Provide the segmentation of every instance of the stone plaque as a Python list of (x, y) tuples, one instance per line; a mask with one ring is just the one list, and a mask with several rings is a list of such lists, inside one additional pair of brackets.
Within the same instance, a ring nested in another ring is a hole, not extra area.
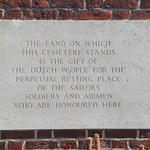
[(126, 129), (137, 128), (149, 128), (150, 126), (150, 55), (150, 21), (0, 21), (0, 130), (31, 129), (71, 129), (114, 128)]

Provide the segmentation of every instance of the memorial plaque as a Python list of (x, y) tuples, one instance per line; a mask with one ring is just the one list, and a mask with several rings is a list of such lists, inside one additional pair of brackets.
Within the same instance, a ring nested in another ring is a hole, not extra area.
[(0, 21), (0, 130), (30, 129), (70, 129), (115, 128), (126, 129), (139, 128), (149, 128), (150, 126), (150, 55), (150, 21)]

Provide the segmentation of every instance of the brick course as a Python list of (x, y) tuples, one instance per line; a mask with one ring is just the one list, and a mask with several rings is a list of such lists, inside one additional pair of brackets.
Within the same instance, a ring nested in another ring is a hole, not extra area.
[(75, 11), (71, 10), (60, 10), (60, 20), (74, 20), (75, 18)]
[(87, 138), (91, 136), (92, 138), (93, 136), (93, 148), (95, 148), (95, 146), (94, 133), (98, 133), (100, 134), (100, 138), (101, 148), (119, 148), (126, 149), (128, 148), (135, 149), (139, 148), (142, 143), (144, 145), (146, 149), (150, 149), (150, 143), (149, 136), (150, 130), (120, 130), (122, 129), (114, 130), (107, 130), (103, 129), (105, 130), (52, 130), (22, 131), (1, 131), (1, 140), (3, 140), (0, 144), (0, 150), (5, 150), (5, 147), (8, 147), (8, 150), (25, 150), (21, 147), (25, 147), (27, 150), (32, 149), (32, 150), (39, 149), (61, 149), (59, 148), (66, 149), (79, 149), (86, 150), (88, 145), (88, 141)]
[(45, 20), (53, 20), (57, 19), (57, 11), (55, 10), (25, 10), (24, 13), (24, 19), (27, 20), (36, 20), (40, 19)]
[(143, 20), (150, 19), (150, 10), (134, 10), (133, 13), (133, 19), (139, 20)]
[(141, 3), (141, 8), (150, 8), (150, 0), (142, 0)]
[(102, 0), (87, 0), (87, 8), (98, 8), (102, 7), (102, 3), (103, 5)]
[(1, 134), (1, 139), (29, 139), (34, 138), (34, 131), (2, 131)]
[(34, 8), (44, 8), (49, 7), (49, 3), (48, 0), (33, 0), (32, 5)]
[(37, 137), (38, 138), (48, 139), (51, 138), (51, 131), (49, 130), (40, 130), (39, 132), (38, 130)]
[(139, 1), (137, 0), (105, 0), (105, 7), (110, 8), (137, 8), (138, 6)]
[(9, 142), (8, 143), (8, 149), (11, 150), (22, 150), (23, 148), (23, 142), (18, 141), (12, 142), (13, 141)]
[(128, 10), (114, 10), (114, 19), (118, 20), (125, 19), (129, 19), (130, 17), (130, 11)]
[(61, 148), (66, 149), (77, 149), (76, 141), (70, 140), (72, 141), (61, 141)]
[(149, 149), (150, 147), (150, 140), (140, 140), (142, 141), (136, 140), (131, 140), (130, 143), (131, 148), (134, 149), (139, 148), (140, 145), (144, 145), (145, 147), (145, 149)]
[(6, 10), (5, 17), (7, 19), (21, 19), (21, 11), (19, 10)]
[(83, 10), (79, 11), (79, 19), (82, 20), (106, 20), (111, 19), (112, 13), (110, 10)]
[(0, 0), (0, 7), (13, 8), (30, 8), (31, 6), (31, 1), (29, 0)]
[(121, 140), (119, 141), (112, 141), (112, 148), (127, 148), (127, 140)]
[(5, 142), (0, 142), (0, 150), (5, 150)]
[(28, 141), (26, 144), (26, 149), (54, 149), (58, 148), (58, 146), (57, 141)]
[[(113, 20), (132, 19), (136, 19), (141, 20), (150, 19), (150, 0), (0, 0), (0, 19), (15, 19), (34, 20), (32, 19), (41, 20), (106, 20), (110, 19)], [(2, 17), (2, 10), (3, 12), (3, 16), (5, 17)]]
[(57, 139), (64, 138), (85, 138), (85, 131), (75, 130), (56, 130), (54, 133), (54, 138), (59, 138)]
[(55, 8), (83, 8), (84, 7), (84, 3), (83, 0), (52, 0), (52, 7)]
[(140, 130), (140, 137), (143, 138), (150, 138), (150, 130)]
[(136, 134), (137, 134), (136, 130), (106, 130), (105, 133), (105, 137), (108, 138), (136, 138)]

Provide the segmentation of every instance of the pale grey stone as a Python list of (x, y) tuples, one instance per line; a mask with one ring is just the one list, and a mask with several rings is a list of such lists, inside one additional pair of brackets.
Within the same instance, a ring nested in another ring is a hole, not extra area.
[[(0, 21), (0, 130), (31, 129), (70, 129), (115, 128), (119, 128), (123, 129), (130, 128), (150, 128), (150, 121), (149, 117), (150, 113), (150, 35), (150, 21)], [(48, 72), (44, 73), (32, 73), (33, 67), (46, 67)], [(63, 85), (65, 90), (51, 91), (52, 85)], [(88, 46), (84, 43), (88, 41), (100, 41), (98, 46)], [(112, 73), (112, 67), (122, 67), (123, 73)], [(33, 81), (37, 77), (38, 82), (30, 81), (26, 78), (26, 82), (20, 82), (20, 77), (31, 77)], [(77, 58), (80, 64), (69, 64), (69, 58)], [(64, 71), (67, 67), (73, 69), (77, 69), (77, 73), (68, 72)], [(74, 90), (75, 86), (82, 85), (87, 90)], [(29, 41), (39, 41), (39, 46), (31, 46)], [(43, 82), (44, 78), (52, 76), (53, 82)], [(28, 99), (29, 95), (39, 94), (42, 98), (34, 98)], [(54, 64), (52, 58), (61, 60), (63, 64)], [(24, 71), (16, 73), (15, 67), (24, 67)], [(39, 85), (46, 86), (45, 92), (38, 90)], [(62, 76), (68, 76), (68, 82), (62, 82)], [(108, 107), (108, 103), (111, 104), (116, 101), (116, 107)], [(103, 68), (101, 73), (92, 69), (99, 68)], [(24, 103), (28, 103), (29, 108), (23, 108)], [(77, 94), (69, 98), (65, 94)], [(61, 107), (56, 107), (56, 103), (61, 103)], [(57, 45), (56, 41), (61, 42), (62, 46)], [(86, 82), (84, 78), (88, 76), (89, 82)], [(24, 56), (30, 51), (30, 56)], [(95, 64), (90, 64), (91, 58)], [(113, 78), (114, 80), (110, 82), (108, 79)], [(85, 97), (86, 94), (93, 98)], [(48, 102), (47, 108), (43, 107)], [(107, 108), (102, 106), (107, 103)], [(80, 77), (83, 80), (77, 82)], [(42, 102), (43, 108), (39, 108)], [(45, 100), (43, 95), (48, 97)], [(51, 41), (55, 43), (54, 47)], [(48, 53), (53, 51), (57, 53)], [(34, 52), (32, 56), (31, 50)], [(58, 56), (58, 51), (61, 52)], [(27, 40), (29, 45), (27, 47)]]

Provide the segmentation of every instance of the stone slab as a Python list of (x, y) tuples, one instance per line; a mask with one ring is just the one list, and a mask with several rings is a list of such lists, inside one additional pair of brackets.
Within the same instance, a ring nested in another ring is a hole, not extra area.
[(79, 129), (110, 128), (131, 129), (135, 128), (140, 129), (145, 128), (150, 128), (150, 57), (150, 21), (17, 21), (0, 21), (0, 130), (33, 129)]

